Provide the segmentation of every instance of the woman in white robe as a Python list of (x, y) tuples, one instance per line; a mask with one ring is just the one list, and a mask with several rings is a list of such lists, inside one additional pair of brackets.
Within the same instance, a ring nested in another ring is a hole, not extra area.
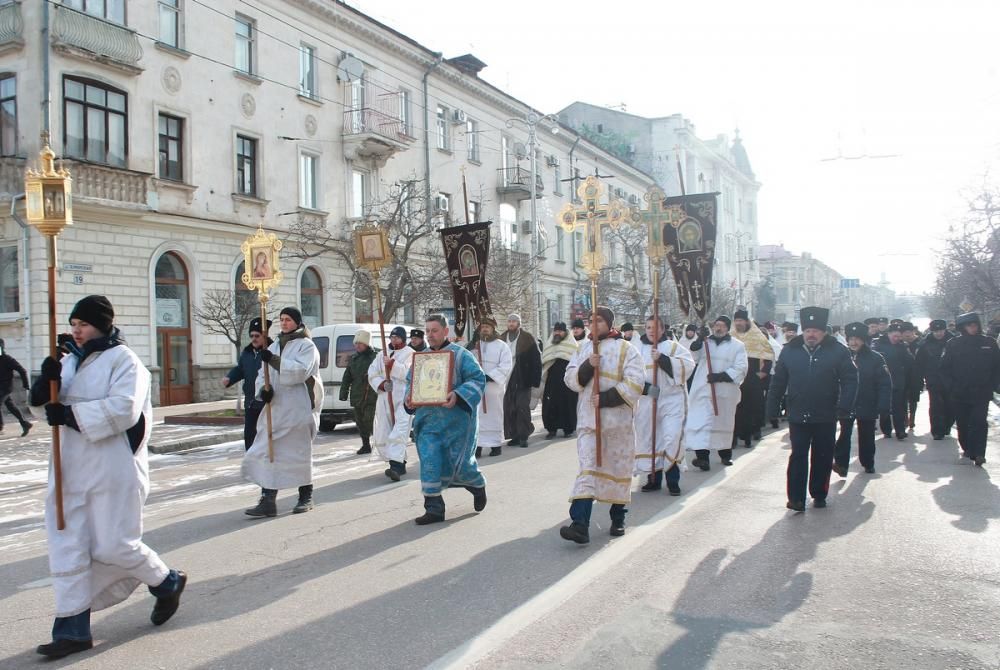
[[(646, 476), (646, 482), (640, 489), (645, 492), (661, 490), (665, 471), (669, 492), (673, 495), (679, 495), (680, 464), (683, 460), (681, 440), (687, 411), (687, 382), (694, 371), (695, 363), (691, 353), (676, 341), (664, 339), (662, 322), (656, 330), (656, 321), (651, 318), (646, 321), (646, 334), (632, 342), (638, 351), (645, 367), (645, 387), (635, 412), (635, 473)], [(650, 464), (654, 457), (652, 430), (653, 396), (657, 397), (655, 464), (651, 473)], [(654, 360), (653, 339), (659, 340)], [(659, 367), (654, 385), (654, 365)]]
[(484, 399), (478, 406), (479, 429), (476, 453), (477, 458), (481, 457), (483, 448), (490, 448), (489, 456), (501, 456), (504, 439), (504, 397), (508, 380), (512, 372), (514, 363), (510, 348), (506, 343), (497, 339), (495, 322), (485, 320), (480, 324), (478, 340), (469, 345), (469, 349), (480, 364), (486, 376)]
[[(49, 425), (60, 427), (64, 529), (57, 529), (54, 480), (50, 471), (45, 517), (56, 609), (51, 643), (39, 646), (38, 653), (53, 659), (91, 648), (90, 613), (124, 601), (142, 583), (158, 598), (150, 620), (159, 626), (174, 614), (187, 580), (185, 573), (169, 569), (154, 551), (142, 542), (142, 509), (149, 490), (147, 446), (151, 425), (150, 374), (113, 325), (114, 310), (105, 296), (88, 296), (77, 303), (70, 316), (72, 342), (65, 345), (69, 352), (59, 361), (46, 357), (32, 391), (32, 406), (44, 405)], [(49, 403), (49, 380), (59, 381), (59, 402)]]
[[(685, 425), (684, 440), (686, 450), (695, 452), (696, 457), (691, 463), (705, 471), (710, 470), (709, 451), (718, 451), (721, 462), (725, 465), (732, 465), (731, 460), (736, 408), (741, 399), (740, 386), (748, 371), (748, 360), (746, 350), (742, 342), (731, 337), (729, 333), (731, 321), (727, 316), (720, 316), (713, 324), (713, 335), (692, 343), (692, 353), (698, 366), (695, 373), (689, 395), (689, 410)], [(718, 412), (716, 416), (713, 407), (712, 392), (714, 386)], [(712, 373), (710, 373), (705, 346), (710, 352)]]
[[(571, 524), (560, 529), (561, 538), (583, 544), (588, 543), (590, 518), (594, 500), (611, 503), (611, 535), (616, 536), (624, 535), (626, 507), (630, 501), (635, 457), (633, 410), (643, 390), (644, 376), (642, 362), (637, 350), (612, 329), (613, 312), (605, 307), (599, 307), (591, 324), (599, 339), (600, 376), (597, 381), (599, 393), (596, 408), (594, 394), (593, 339), (583, 342), (567, 367), (564, 380), (568, 388), (578, 393), (577, 447), (579, 468), (570, 499)], [(600, 411), (602, 464), (597, 466), (596, 413)]]
[[(267, 410), (262, 411), (258, 423), (258, 431), (253, 444), (243, 457), (242, 472), (244, 478), (261, 486), (262, 494), (257, 506), (246, 510), (247, 515), (255, 517), (272, 517), (277, 515), (276, 496), (280, 488), (298, 487), (299, 499), (292, 512), (300, 513), (312, 510), (312, 444), (318, 431), (324, 393), (322, 381), (319, 376), (319, 353), (302, 321), (301, 313), (295, 307), (286, 307), (280, 313), (280, 333), (278, 339), (262, 352), (262, 365), (256, 381), (257, 397), (271, 406), (274, 462), (269, 460)], [(270, 367), (270, 388), (264, 386), (264, 364)]]
[[(413, 349), (406, 345), (406, 330), (398, 325), (390, 332), (389, 355), (376, 355), (368, 369), (368, 378), (371, 388), (378, 393), (372, 443), (379, 455), (389, 466), (383, 473), (393, 481), (399, 481), (406, 472), (406, 453), (409, 440), (412, 416), (405, 411), (406, 381), (412, 363)], [(386, 358), (392, 359), (391, 371), (386, 375)], [(390, 412), (390, 400), (393, 408)]]

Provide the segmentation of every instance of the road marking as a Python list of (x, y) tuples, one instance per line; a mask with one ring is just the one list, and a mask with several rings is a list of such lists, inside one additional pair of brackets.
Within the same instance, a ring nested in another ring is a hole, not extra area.
[[(517, 634), (556, 609), (625, 559), (685, 511), (693, 507), (714, 491), (714, 485), (748, 467), (751, 460), (741, 457), (736, 460), (733, 466), (724, 466), (702, 482), (696, 489), (662, 511), (643, 524), (632, 528), (623, 538), (614, 540), (587, 559), (578, 567), (554, 584), (505, 615), (482, 633), (444, 655), (427, 666), (431, 670), (466, 668), (483, 659)], [(784, 430), (770, 434), (758, 444), (758, 448), (772, 441), (779, 442)]]

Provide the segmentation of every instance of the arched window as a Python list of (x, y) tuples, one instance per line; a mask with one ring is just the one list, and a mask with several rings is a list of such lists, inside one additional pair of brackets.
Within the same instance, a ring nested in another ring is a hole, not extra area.
[(157, 356), (160, 366), (160, 405), (191, 403), (193, 398), (188, 270), (180, 256), (172, 252), (166, 252), (158, 260), (155, 267), (155, 283), (157, 342)]
[(323, 324), (323, 292), (322, 279), (315, 268), (309, 267), (303, 272), (300, 282), (301, 304), (301, 311), (304, 323), (310, 328), (314, 328)]

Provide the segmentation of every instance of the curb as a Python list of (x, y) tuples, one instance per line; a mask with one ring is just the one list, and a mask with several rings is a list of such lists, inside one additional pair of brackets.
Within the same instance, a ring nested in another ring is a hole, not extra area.
[(149, 443), (148, 448), (149, 452), (155, 454), (168, 454), (200, 447), (213, 446), (227, 442), (243, 439), (243, 430), (241, 429), (214, 433), (200, 437), (186, 438), (180, 440), (155, 444)]

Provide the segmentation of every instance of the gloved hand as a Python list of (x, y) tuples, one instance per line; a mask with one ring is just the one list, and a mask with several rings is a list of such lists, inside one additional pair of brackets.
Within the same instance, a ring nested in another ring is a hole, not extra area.
[(393, 389), (393, 383), (391, 380), (387, 380), (382, 383), (382, 390), (388, 393), (392, 393)]
[(69, 353), (71, 350), (70, 345), (74, 342), (72, 336), (67, 333), (62, 333), (57, 336), (57, 345), (59, 350), (65, 353)]
[(265, 403), (269, 403), (273, 400), (274, 394), (274, 390), (270, 387), (266, 387), (261, 390), (260, 394), (261, 400)]
[(650, 397), (657, 398), (659, 397), (660, 391), (659, 385), (648, 384), (644, 394)]
[(46, 383), (50, 381), (60, 381), (61, 377), (61, 362), (50, 356), (42, 360), (41, 369), (41, 377)]
[(274, 355), (269, 349), (265, 348), (261, 350), (261, 358), (265, 363), (270, 361)]
[(54, 427), (63, 425), (78, 430), (79, 429), (70, 405), (64, 405), (60, 403), (50, 403), (45, 405), (46, 418), (49, 425)]
[(717, 383), (732, 382), (732, 380), (727, 373), (723, 372), (716, 373), (711, 373), (707, 374), (706, 379), (709, 383)]
[(698, 332), (698, 337), (703, 340), (710, 337), (711, 333), (710, 329), (706, 326), (702, 326)]

